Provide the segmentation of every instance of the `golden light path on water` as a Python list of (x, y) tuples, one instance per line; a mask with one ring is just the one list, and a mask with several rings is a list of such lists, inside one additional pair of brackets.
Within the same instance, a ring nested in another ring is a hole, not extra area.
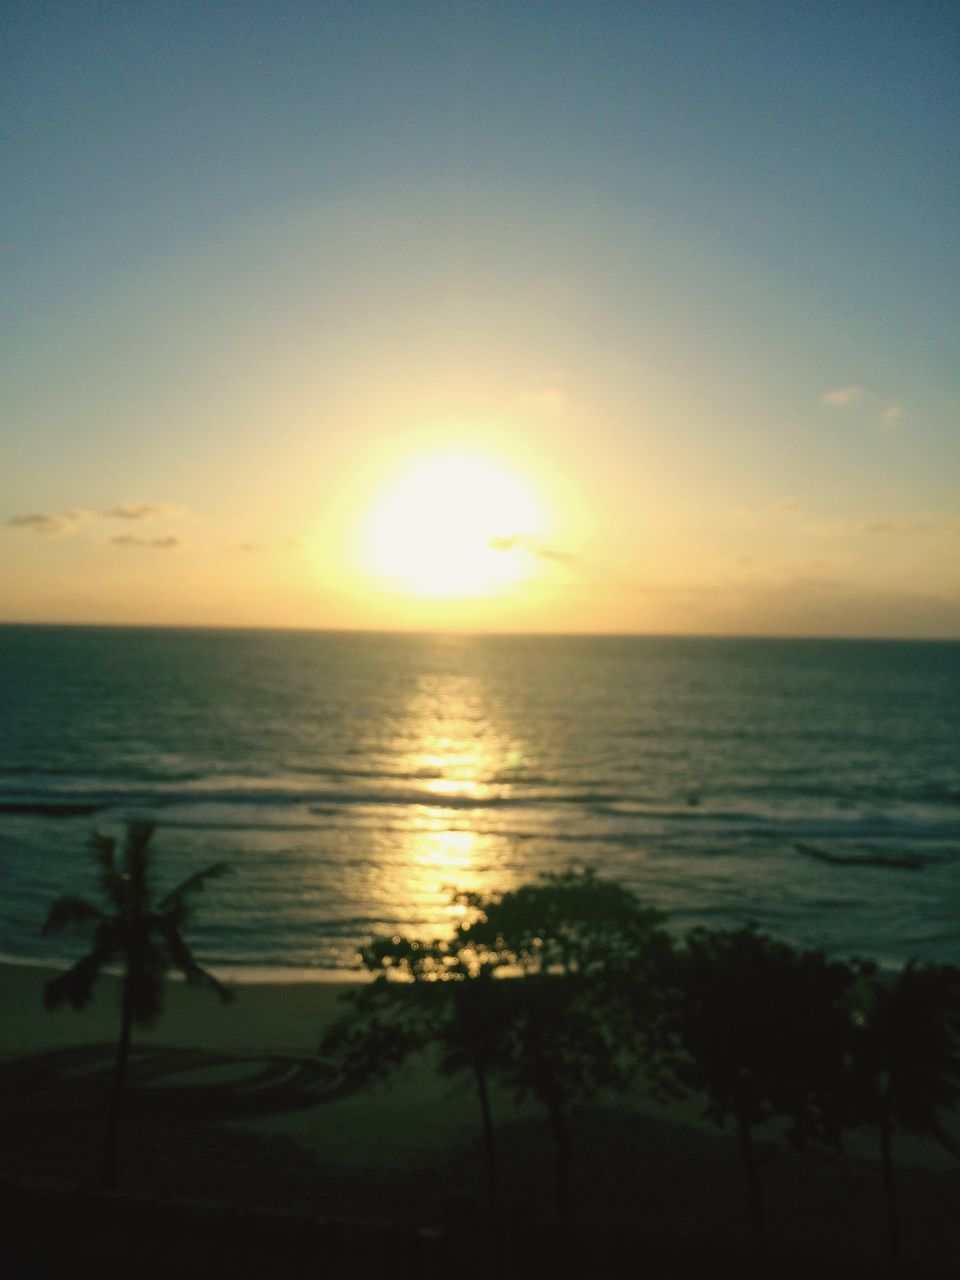
[(384, 895), (404, 906), (408, 918), (422, 922), (413, 931), (423, 937), (449, 933), (466, 908), (453, 901), (454, 894), (468, 891), (486, 894), (510, 888), (515, 878), (503, 862), (504, 842), (496, 834), (477, 830), (477, 815), (468, 802), (482, 803), (504, 792), (503, 774), (519, 756), (517, 745), (497, 720), (484, 695), (482, 682), (474, 676), (444, 673), (421, 676), (403, 723), (397, 727), (397, 746), (403, 745), (401, 772), (417, 780), (418, 789), (435, 797), (436, 804), (420, 804), (404, 837), (404, 858), (385, 871)]

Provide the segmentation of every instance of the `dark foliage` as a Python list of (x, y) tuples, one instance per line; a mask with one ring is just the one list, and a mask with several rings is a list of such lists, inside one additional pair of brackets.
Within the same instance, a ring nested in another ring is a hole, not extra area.
[(352, 1011), (333, 1028), (323, 1045), (358, 1080), (372, 1079), (390, 1070), (412, 1051), (430, 1043), (439, 1049), (441, 1070), (472, 1072), (483, 1121), (491, 1198), (495, 1218), (498, 1178), (489, 1086), (492, 1077), (507, 1085), (518, 1098), (535, 1097), (547, 1110), (556, 1151), (557, 1205), (562, 1220), (571, 1219), (569, 1112), (603, 1088), (627, 1088), (639, 1060), (656, 1040), (663, 1022), (660, 1001), (671, 948), (660, 917), (619, 884), (599, 879), (592, 871), (573, 870), (551, 875), (504, 894), (458, 896), (468, 913), (449, 940), (420, 941), (398, 937), (372, 941), (362, 953), (363, 965), (379, 975), (370, 988), (351, 996)]
[(944, 1117), (960, 1103), (960, 969), (947, 965), (921, 965), (911, 962), (894, 977), (880, 975), (872, 966), (864, 968), (851, 1011), (848, 1066), (841, 1118), (846, 1125), (876, 1127), (880, 1141), (881, 1167), (892, 1257), (898, 1257), (902, 1245), (893, 1155), (893, 1137), (898, 1130), (935, 1136), (953, 1149), (945, 1134)]

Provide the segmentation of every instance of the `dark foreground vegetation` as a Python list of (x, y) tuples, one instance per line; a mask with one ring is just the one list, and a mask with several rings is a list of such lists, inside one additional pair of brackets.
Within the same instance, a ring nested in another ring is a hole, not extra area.
[[(54, 903), (45, 928), (81, 927), (93, 937), (89, 955), (45, 988), (46, 1007), (85, 1007), (102, 966), (118, 963), (122, 972), (119, 1040), (98, 1087), (79, 1084), (81, 1060), (109, 1062), (106, 1046), (64, 1050), (2, 1065), (0, 1085), (10, 1085), (0, 1157), (0, 1271), (17, 1277), (54, 1275), (120, 1252), (142, 1274), (422, 1275), (442, 1267), (464, 1276), (737, 1274), (743, 1276), (872, 1276), (880, 1251), (867, 1238), (875, 1219), (892, 1269), (911, 1275), (952, 1275), (945, 1191), (959, 1178), (896, 1165), (902, 1135), (921, 1134), (960, 1160), (952, 1122), (960, 1092), (960, 969), (910, 963), (898, 973), (881, 972), (870, 960), (839, 961), (771, 939), (752, 928), (695, 931), (678, 941), (661, 917), (622, 886), (583, 870), (553, 874), (504, 894), (459, 896), (462, 918), (449, 939), (376, 938), (361, 955), (374, 980), (347, 993), (347, 1010), (324, 1035), (319, 1058), (269, 1066), (259, 1089), (168, 1091), (140, 1087), (160, 1063), (155, 1049), (139, 1062), (130, 1035), (160, 1013), (164, 974), (173, 969), (226, 995), (194, 959), (182, 934), (191, 894), (224, 867), (208, 868), (160, 898), (150, 889), (149, 826), (131, 823), (124, 843), (94, 839), (104, 907), (67, 896)], [(225, 1121), (332, 1101), (352, 1089), (385, 1079), (411, 1057), (469, 1081), (477, 1102), (477, 1143), (421, 1167), (325, 1167), (293, 1140), (222, 1126)], [(690, 1103), (716, 1125), (717, 1137), (677, 1122), (669, 1104)], [(872, 1135), (876, 1163), (843, 1160), (844, 1142), (855, 1133)], [(88, 1153), (102, 1143), (102, 1192), (89, 1191)], [(542, 1118), (496, 1114), (510, 1098), (534, 1103)], [(121, 1099), (124, 1107), (123, 1192), (115, 1192)], [(728, 1175), (734, 1150), (743, 1173), (739, 1191)], [(278, 1093), (266, 1087), (270, 1073), (287, 1082)], [(109, 1078), (105, 1125), (101, 1084)]]
[(556, 1219), (573, 1239), (578, 1205), (571, 1118), (591, 1100), (644, 1088), (663, 1100), (699, 1096), (707, 1116), (734, 1135), (743, 1169), (746, 1211), (754, 1237), (766, 1236), (767, 1223), (758, 1130), (774, 1128), (792, 1147), (840, 1150), (851, 1130), (874, 1132), (881, 1174), (877, 1193), (886, 1223), (891, 1262), (901, 1258), (901, 1212), (896, 1173), (895, 1137), (899, 1132), (923, 1133), (958, 1154), (946, 1121), (960, 1098), (960, 970), (953, 966), (908, 964), (899, 974), (881, 973), (871, 960), (834, 961), (820, 951), (795, 949), (750, 927), (725, 931), (695, 930), (679, 945), (665, 930), (663, 919), (622, 886), (585, 871), (567, 871), (492, 897), (461, 895), (465, 915), (450, 939), (376, 938), (363, 951), (363, 964), (377, 976), (371, 984), (349, 995), (350, 1009), (328, 1033), (321, 1049), (359, 1083), (381, 1079), (413, 1053), (434, 1046), (443, 1072), (468, 1072), (475, 1086), (485, 1159), (489, 1221), (495, 1254), (504, 1251), (499, 1143), (491, 1102), (492, 1082), (542, 1105), (552, 1139)]

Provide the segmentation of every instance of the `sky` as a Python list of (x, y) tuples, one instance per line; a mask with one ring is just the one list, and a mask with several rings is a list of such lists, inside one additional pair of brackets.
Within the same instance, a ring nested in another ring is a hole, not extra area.
[(566, 2), (88, 2), (3, 0), (0, 355), (0, 621), (511, 631), (960, 637), (960, 355), (958, 351), (960, 14), (956, 2)]

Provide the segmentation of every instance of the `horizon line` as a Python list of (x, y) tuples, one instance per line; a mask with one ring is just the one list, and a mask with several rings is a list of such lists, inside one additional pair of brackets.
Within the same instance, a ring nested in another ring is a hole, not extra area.
[(293, 634), (444, 637), (471, 639), (577, 639), (728, 640), (809, 641), (814, 642), (959, 644), (960, 636), (926, 635), (900, 635), (770, 632), (705, 632), (525, 631), (479, 630), (439, 628), (393, 628), (255, 624), (88, 621), (65, 621), (0, 619), (0, 628), (43, 628), (67, 630), (87, 630)]

